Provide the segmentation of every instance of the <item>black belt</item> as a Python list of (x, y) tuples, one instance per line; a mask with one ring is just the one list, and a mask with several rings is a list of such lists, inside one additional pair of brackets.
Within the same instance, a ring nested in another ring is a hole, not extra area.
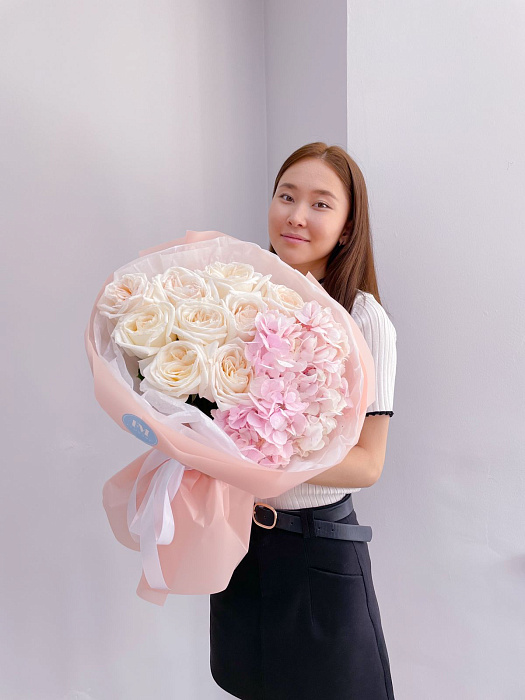
[[(350, 493), (348, 498), (331, 506), (327, 506), (316, 509), (298, 509), (299, 515), (294, 515), (293, 511), (276, 509), (269, 505), (261, 502), (254, 503), (252, 518), (254, 523), (265, 529), (279, 528), (302, 534), (306, 536), (314, 536), (338, 539), (369, 542), (372, 538), (372, 530), (370, 526), (363, 526), (354, 524), (334, 522), (344, 518), (354, 510)], [(312, 523), (313, 527), (308, 527), (308, 534), (305, 534), (303, 523)], [(312, 511), (309, 519), (305, 516), (307, 511)]]

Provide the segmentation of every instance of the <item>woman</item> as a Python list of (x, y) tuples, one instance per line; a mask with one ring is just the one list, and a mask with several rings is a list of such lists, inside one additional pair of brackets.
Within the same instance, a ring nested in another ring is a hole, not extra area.
[(388, 427), (392, 411), (396, 364), (396, 331), (380, 302), (374, 265), (366, 186), (360, 169), (342, 148), (319, 142), (303, 146), (288, 157), (277, 175), (268, 217), (270, 250), (305, 275), (310, 271), (332, 296), (349, 311), (362, 332), (374, 358), (376, 373), (376, 401), (369, 407), (358, 442), (341, 463), (275, 498), (255, 499), (254, 513), (249, 550), (234, 572), (226, 590), (210, 595), (210, 663), (212, 675), (219, 686), (241, 700), (393, 700), (394, 696), (386, 646), (373, 584), (368, 544), (372, 529), (359, 525), (352, 503), (352, 493), (374, 484), (380, 477), (385, 457)]

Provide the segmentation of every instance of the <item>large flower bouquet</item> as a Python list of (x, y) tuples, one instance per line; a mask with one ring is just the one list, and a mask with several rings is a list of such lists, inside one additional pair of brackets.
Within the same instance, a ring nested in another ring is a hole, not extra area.
[(185, 238), (143, 252), (140, 257), (111, 274), (97, 297), (86, 332), (86, 347), (94, 377), (96, 399), (117, 423), (153, 448), (105, 482), (103, 502), (114, 534), (125, 546), (142, 551), (143, 574), (136, 593), (149, 601), (162, 605), (168, 593), (210, 593), (223, 590), (249, 546), (254, 493), (266, 497), (276, 496), (338, 463), (358, 440), (367, 407), (374, 399), (373, 361), (367, 345), (350, 315), (326, 293), (310, 273), (306, 277), (258, 246), (217, 232), (187, 232)]

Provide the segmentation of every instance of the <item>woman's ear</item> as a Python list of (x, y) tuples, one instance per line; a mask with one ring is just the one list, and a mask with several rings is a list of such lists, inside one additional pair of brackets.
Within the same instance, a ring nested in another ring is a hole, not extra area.
[(341, 233), (338, 242), (339, 245), (345, 245), (348, 241), (350, 238), (350, 233), (353, 228), (353, 219), (346, 224)]

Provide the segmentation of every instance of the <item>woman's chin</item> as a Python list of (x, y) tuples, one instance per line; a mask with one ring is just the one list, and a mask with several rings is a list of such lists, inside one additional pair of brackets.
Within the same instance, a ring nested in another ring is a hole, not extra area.
[(286, 251), (280, 251), (275, 248), (276, 253), (280, 259), (291, 267), (295, 267), (299, 264), (304, 263), (302, 256), (291, 254)]

